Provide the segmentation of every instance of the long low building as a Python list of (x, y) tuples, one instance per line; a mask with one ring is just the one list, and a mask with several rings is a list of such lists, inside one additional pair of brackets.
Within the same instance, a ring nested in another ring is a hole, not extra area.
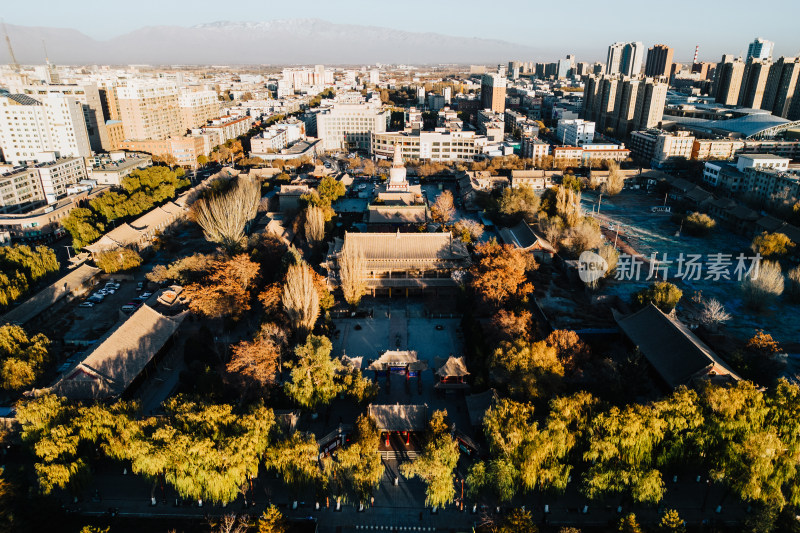
[(162, 353), (177, 331), (188, 312), (185, 311), (175, 316), (164, 316), (146, 304), (103, 336), (88, 355), (74, 367), (68, 370), (52, 387), (52, 392), (72, 400), (94, 400), (118, 398), (131, 388), (158, 354)]
[(344, 239), (336, 238), (330, 247), (325, 265), (328, 270), (328, 282), (331, 287), (340, 286), (339, 261), (343, 249), (351, 247), (363, 253), (365, 260), (363, 275), (368, 292), (374, 296), (410, 296), (426, 294), (438, 295), (452, 292), (459, 285), (453, 277), (453, 272), (470, 268), (470, 256), (463, 242), (453, 237), (451, 233), (358, 233), (346, 232)]
[(640, 310), (623, 318), (615, 313), (615, 319), (623, 333), (648, 361), (661, 379), (668, 387), (673, 388), (683, 385), (691, 385), (699, 380), (709, 380), (726, 382), (740, 380), (739, 376), (683, 324), (678, 320), (665, 314), (652, 303)]
[(472, 160), (483, 153), (488, 141), (486, 136), (478, 135), (472, 131), (453, 131), (449, 132), (441, 131), (428, 132), (422, 131), (404, 131), (398, 132), (376, 133), (372, 135), (372, 152), (377, 158), (392, 159), (395, 144), (401, 145), (401, 155), (404, 160), (453, 161), (466, 160)]

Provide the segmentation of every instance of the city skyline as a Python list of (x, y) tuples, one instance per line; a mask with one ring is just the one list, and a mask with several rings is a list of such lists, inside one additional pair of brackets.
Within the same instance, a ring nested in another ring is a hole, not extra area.
[[(538, 24), (531, 21), (558, 20), (558, 6), (537, 5), (535, 9), (523, 2), (514, 1), (505, 5), (506, 9), (489, 18), (470, 16), (471, 8), (479, 9), (480, 3), (471, 0), (460, 4), (457, 11), (449, 4), (431, 5), (415, 0), (406, 3), (408, 8), (387, 14), (385, 9), (361, 0), (350, 0), (333, 11), (319, 0), (308, 1), (302, 14), (293, 5), (275, 4), (266, 9), (263, 5), (249, 0), (240, 3), (236, 13), (217, 13), (213, 9), (215, 5), (205, 0), (192, 3), (192, 10), (184, 2), (158, 3), (148, 0), (139, 3), (139, 9), (120, 17), (98, 21), (91, 14), (102, 12), (99, 2), (90, 0), (77, 3), (78, 8), (65, 12), (52, 3), (54, 9), (28, 10), (19, 5), (5, 7), (3, 17), (7, 25), (75, 30), (95, 40), (104, 41), (146, 28), (161, 27), (190, 28), (224, 21), (238, 23), (268, 22), (292, 19), (316, 19), (334, 24), (369, 26), (416, 33), (431, 33), (454, 37), (499, 40), (533, 50), (536, 57), (506, 58), (518, 59), (551, 60), (572, 52), (582, 61), (604, 61), (607, 47), (615, 41), (642, 41), (646, 48), (661, 42), (673, 48), (676, 62), (691, 62), (696, 44), (700, 46), (700, 61), (717, 61), (723, 53), (746, 56), (748, 43), (757, 37), (775, 42), (774, 57), (800, 54), (800, 39), (792, 26), (793, 16), (773, 17), (776, 12), (791, 13), (798, 5), (790, 0), (774, 2), (769, 13), (748, 12), (747, 17), (740, 16), (747, 4), (738, 0), (727, 3), (725, 10), (681, 0), (673, 3), (655, 19), (638, 3), (625, 0), (616, 4), (614, 9), (583, 1), (575, 5), (581, 16), (568, 24)], [(607, 29), (614, 26), (623, 28), (611, 34)], [(47, 43), (56, 51), (59, 43)]]

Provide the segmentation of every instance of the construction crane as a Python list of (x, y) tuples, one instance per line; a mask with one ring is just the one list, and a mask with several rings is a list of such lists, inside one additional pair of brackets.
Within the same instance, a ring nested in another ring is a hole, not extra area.
[(4, 21), (3, 19), (2, 23), (9, 54), (10, 55), (11, 63), (12, 67), (15, 72), (20, 72), (20, 67), (18, 63), (14, 54), (10, 38)]

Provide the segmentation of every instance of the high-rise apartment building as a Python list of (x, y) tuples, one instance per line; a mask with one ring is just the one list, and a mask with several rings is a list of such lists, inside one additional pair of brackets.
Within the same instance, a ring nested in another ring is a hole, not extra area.
[(724, 55), (722, 61), (718, 63), (715, 75), (714, 92), (716, 102), (726, 105), (737, 105), (742, 84), (745, 67), (745, 63), (739, 59), (734, 60), (732, 56)]
[(767, 81), (761, 108), (769, 110), (775, 115), (787, 118), (799, 86), (797, 82), (800, 74), (800, 58), (789, 58), (781, 57), (771, 66)]
[(627, 43), (615, 43), (609, 46), (606, 65), (606, 74), (621, 74), (627, 76), (635, 76), (640, 74), (644, 53), (644, 45), (640, 42), (631, 42)]
[(673, 63), (673, 55), (674, 51), (671, 47), (661, 44), (657, 44), (648, 49), (647, 57), (645, 67), (645, 76), (652, 77), (661, 77), (670, 75), (671, 68)]
[(178, 87), (174, 83), (157, 81), (135, 81), (123, 86), (116, 86), (116, 96), (126, 139), (133, 140), (162, 140), (183, 133), (178, 95)]
[(771, 59), (774, 46), (773, 42), (765, 40), (759, 37), (757, 37), (753, 42), (748, 45), (748, 50), (746, 60), (751, 58), (760, 59)]
[(596, 122), (599, 132), (625, 138), (631, 131), (651, 128), (657, 126), (662, 119), (668, 88), (668, 84), (656, 78), (633, 78), (614, 76), (591, 76), (586, 79), (583, 107), (580, 118)]
[(178, 98), (178, 104), (180, 109), (181, 127), (183, 131), (205, 125), (209, 121), (219, 117), (220, 115), (220, 106), (217, 92), (204, 87), (190, 87), (180, 91)]
[(83, 105), (83, 113), (91, 148), (94, 151), (111, 150), (105, 126), (106, 117), (104, 115), (101, 97), (97, 84), (87, 84), (78, 85), (66, 84), (39, 84), (35, 85), (29, 84), (10, 87), (12, 92), (29, 95), (35, 98), (52, 94), (60, 94), (72, 97)]
[(502, 73), (487, 73), (482, 76), (481, 83), (481, 104), (483, 109), (490, 109), (498, 113), (503, 113), (505, 109), (506, 80)]
[(40, 160), (43, 153), (55, 152), (64, 157), (87, 157), (92, 154), (82, 106), (74, 97), (56, 93), (34, 97), (22, 94), (0, 95), (0, 143), (5, 161), (14, 164)]
[(770, 59), (761, 59), (749, 58), (745, 67), (738, 101), (738, 105), (749, 108), (761, 109), (764, 95), (772, 63)]

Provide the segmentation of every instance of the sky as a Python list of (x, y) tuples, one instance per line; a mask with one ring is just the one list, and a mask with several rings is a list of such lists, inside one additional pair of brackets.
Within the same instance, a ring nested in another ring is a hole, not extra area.
[[(774, 57), (800, 55), (800, 0), (771, 0), (760, 2), (749, 0), (575, 0), (563, 2), (540, 2), (533, 0), (402, 0), (395, 2), (376, 0), (236, 0), (231, 4), (217, 0), (138, 0), (131, 2), (100, 0), (38, 0), (35, 10), (26, 2), (3, 2), (2, 15), (6, 23), (25, 26), (43, 26), (75, 29), (95, 39), (105, 39), (146, 26), (159, 25), (189, 26), (222, 20), (255, 22), (292, 18), (316, 18), (332, 22), (386, 27), (409, 31), (432, 32), (463, 37), (493, 38), (541, 48), (551, 57), (553, 50), (563, 50), (563, 54), (574, 53), (579, 61), (604, 61), (608, 45), (617, 41), (641, 41), (648, 47), (656, 43), (664, 43), (675, 48), (675, 61), (691, 61), (695, 45), (700, 45), (700, 60), (718, 61), (722, 53), (745, 54), (748, 43), (758, 36), (775, 42)], [(553, 60), (557, 57), (531, 58)]]

